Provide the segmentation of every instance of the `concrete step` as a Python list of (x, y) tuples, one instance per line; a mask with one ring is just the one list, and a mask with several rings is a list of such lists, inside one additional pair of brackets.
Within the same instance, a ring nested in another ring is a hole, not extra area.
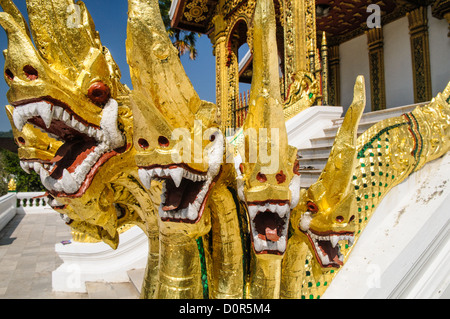
[(139, 294), (133, 284), (129, 282), (114, 283), (106, 282), (86, 282), (86, 288), (89, 299), (139, 299)]
[(302, 149), (298, 149), (298, 153), (301, 157), (300, 158), (301, 161), (303, 158), (309, 158), (320, 157), (324, 158), (329, 156), (331, 151), (331, 147), (329, 146), (321, 146), (319, 147), (314, 147)]
[(328, 157), (324, 157), (316, 156), (315, 157), (303, 158), (299, 159), (300, 169), (300, 171), (305, 170), (323, 170), (328, 160)]
[(313, 169), (309, 170), (300, 170), (301, 181), (300, 184), (301, 188), (307, 188), (317, 181), (322, 171), (323, 170), (317, 169)]
[[(360, 135), (370, 128), (372, 126), (379, 122), (380, 121), (373, 121), (375, 122), (370, 122), (360, 123), (358, 127), (358, 132), (357, 130), (358, 135)], [(332, 126), (332, 127), (325, 129), (324, 128), (324, 132), (326, 137), (331, 137), (335, 138), (340, 127), (341, 126)]]
[(127, 272), (128, 275), (130, 279), (130, 282), (135, 288), (138, 292), (140, 295), (145, 273), (145, 269), (143, 268), (140, 269), (133, 269)]
[(310, 139), (312, 148), (313, 147), (331, 147), (333, 144), (335, 140), (335, 136), (324, 136), (326, 137), (322, 137), (314, 138)]
[[(424, 106), (430, 103), (428, 102), (421, 103), (408, 105), (376, 111), (364, 113), (361, 118), (360, 123), (376, 123), (387, 118), (396, 117), (409, 112), (413, 111), (415, 108)], [(344, 116), (340, 118), (332, 121), (335, 126), (339, 126), (342, 124)]]

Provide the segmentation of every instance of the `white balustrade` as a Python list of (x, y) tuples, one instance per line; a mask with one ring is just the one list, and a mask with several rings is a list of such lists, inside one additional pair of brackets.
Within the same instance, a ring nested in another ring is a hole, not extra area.
[(0, 229), (1, 231), (16, 214), (37, 214), (56, 213), (48, 204), (48, 200), (44, 192), (20, 192), (18, 193), (12, 192), (0, 197)]
[(48, 200), (46, 196), (45, 197), (45, 192), (22, 192), (17, 194), (17, 214), (39, 214), (53, 212), (55, 211), (48, 205)]

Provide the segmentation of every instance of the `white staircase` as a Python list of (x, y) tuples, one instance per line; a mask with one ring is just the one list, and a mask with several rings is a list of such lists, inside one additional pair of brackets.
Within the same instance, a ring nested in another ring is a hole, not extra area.
[[(321, 132), (310, 138), (309, 141), (311, 146), (307, 147), (299, 147), (301, 182), (301, 187), (306, 188), (308, 187), (317, 180), (326, 164), (337, 133), (343, 121), (343, 116), (330, 120), (330, 124), (328, 127), (324, 127)], [(427, 103), (404, 106), (385, 110), (372, 112), (363, 114), (358, 129), (358, 136), (375, 124), (384, 119), (400, 116), (400, 115), (414, 110), (417, 106), (421, 106)], [(289, 139), (296, 140), (296, 136), (290, 133)], [(294, 133), (303, 135), (303, 132), (298, 131)]]

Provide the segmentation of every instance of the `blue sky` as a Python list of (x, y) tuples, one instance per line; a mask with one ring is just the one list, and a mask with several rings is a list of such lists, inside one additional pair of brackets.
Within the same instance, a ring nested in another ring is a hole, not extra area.
[[(94, 20), (96, 27), (100, 34), (102, 44), (108, 48), (121, 69), (122, 75), (122, 82), (126, 84), (131, 88), (131, 84), (128, 66), (126, 62), (125, 42), (126, 38), (127, 10), (127, 0), (84, 0), (86, 5)], [(181, 58), (185, 70), (193, 85), (202, 99), (215, 102), (215, 58), (212, 53), (212, 44), (207, 36), (203, 35), (197, 39), (198, 58), (192, 62), (186, 55)], [(3, 76), (0, 79), (0, 131), (9, 131), (11, 128), (4, 107), (8, 102), (5, 95), (8, 89)], [(7, 48), (7, 39), (5, 31), (0, 27), (0, 47), (2, 51)], [(23, 14), (27, 19), (25, 0), (13, 0)], [(4, 59), (2, 54), (0, 54), (0, 62), (2, 71), (4, 67)]]

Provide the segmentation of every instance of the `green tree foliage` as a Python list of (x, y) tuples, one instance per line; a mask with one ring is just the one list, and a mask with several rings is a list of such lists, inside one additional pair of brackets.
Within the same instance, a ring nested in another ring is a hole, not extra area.
[(31, 174), (27, 174), (20, 166), (19, 158), (17, 154), (11, 152), (6, 150), (0, 150), (0, 178), (2, 179), (2, 183), (6, 183), (6, 189), (10, 178), (14, 178), (16, 182), (17, 186), (17, 192), (28, 192), (43, 191), (45, 190), (41, 182), (38, 174), (33, 171)]
[(170, 27), (170, 20), (169, 13), (171, 5), (172, 0), (159, 0), (160, 9), (164, 24), (169, 35), (174, 45), (177, 49), (180, 56), (185, 54), (189, 52), (189, 56), (191, 60), (196, 59), (198, 53), (196, 47), (196, 40), (199, 35), (198, 33), (185, 31), (178, 29)]

